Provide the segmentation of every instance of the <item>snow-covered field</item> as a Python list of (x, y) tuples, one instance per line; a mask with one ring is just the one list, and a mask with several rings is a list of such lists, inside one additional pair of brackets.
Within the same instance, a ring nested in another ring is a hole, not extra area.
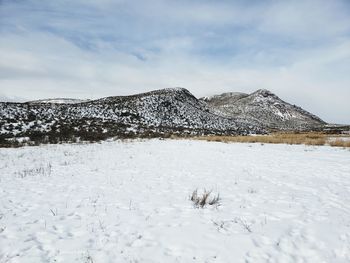
[[(281, 145), (229, 144), (199, 141), (175, 140), (150, 140), (126, 142), (105, 142), (101, 144), (51, 145), (13, 149), (0, 149), (0, 262), (259, 262), (350, 262), (350, 151), (341, 148)], [(212, 190), (221, 196), (221, 207), (194, 208), (189, 198), (195, 188)]]

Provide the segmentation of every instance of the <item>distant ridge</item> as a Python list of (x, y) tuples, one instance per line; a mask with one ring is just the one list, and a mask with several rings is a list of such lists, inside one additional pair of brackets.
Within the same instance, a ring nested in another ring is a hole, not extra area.
[(316, 129), (326, 124), (325, 122), (318, 117), (297, 106), (289, 104), (281, 99), (270, 91), (265, 89), (260, 89), (250, 94), (240, 93), (225, 93), (208, 97), (201, 98), (201, 100), (205, 102), (219, 115), (231, 118), (241, 118), (247, 121), (256, 121), (266, 128), (278, 130), (295, 130)]
[(85, 100), (69, 98), (51, 98), (49, 99), (45, 99), (29, 101), (26, 103), (37, 104), (44, 103), (61, 104), (69, 104), (80, 103), (89, 101), (90, 100)]

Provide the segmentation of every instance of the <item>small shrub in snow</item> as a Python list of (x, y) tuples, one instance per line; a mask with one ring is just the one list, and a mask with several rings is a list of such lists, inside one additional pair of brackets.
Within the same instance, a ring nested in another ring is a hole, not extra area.
[(191, 196), (190, 195), (190, 200), (193, 202), (195, 207), (200, 208), (198, 207), (203, 208), (207, 205), (214, 205), (219, 206), (220, 204), (220, 199), (221, 201), (219, 194), (212, 197), (210, 197), (212, 191), (208, 191), (204, 190), (202, 194), (198, 194), (198, 189), (194, 190)]
[(52, 167), (51, 163), (48, 163), (45, 167), (44, 165), (34, 168), (29, 168), (22, 171), (16, 172), (17, 175), (21, 178), (25, 178), (29, 176), (50, 176), (52, 172)]

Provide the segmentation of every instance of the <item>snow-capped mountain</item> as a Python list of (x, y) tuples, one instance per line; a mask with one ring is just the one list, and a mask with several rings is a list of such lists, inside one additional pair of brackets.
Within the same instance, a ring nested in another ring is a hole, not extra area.
[(282, 100), (277, 96), (268, 90), (260, 89), (251, 94), (240, 93), (236, 92), (201, 98), (201, 100), (207, 103), (211, 108), (211, 110), (222, 116), (230, 118), (241, 118), (247, 121), (253, 121), (261, 123), (261, 125), (270, 129), (283, 130), (295, 130), (314, 129), (322, 126), (326, 123), (318, 117), (308, 112), (297, 106), (288, 103)]
[(87, 135), (107, 137), (111, 136), (140, 135), (159, 133), (224, 134), (238, 134), (261, 133), (265, 132), (264, 128), (258, 125), (256, 121), (246, 121), (240, 118), (230, 118), (218, 115), (211, 111), (207, 104), (197, 99), (188, 90), (181, 88), (159, 90), (130, 96), (109, 97), (101, 99), (77, 103), (39, 103), (35, 102), (23, 103), (0, 103), (0, 133), (4, 136), (35, 136), (52, 135), (77, 136)]

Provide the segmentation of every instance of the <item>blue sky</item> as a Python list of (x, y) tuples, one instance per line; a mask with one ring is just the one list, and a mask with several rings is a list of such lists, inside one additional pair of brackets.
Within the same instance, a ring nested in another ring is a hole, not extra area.
[(269, 89), (287, 101), (301, 106), (329, 122), (350, 123), (350, 0), (253, 1), (173, 0), (128, 1), (120, 0), (57, 0), (53, 1), (25, 0), (0, 0), (0, 100), (25, 100), (54, 97), (93, 98), (116, 95), (123, 95), (176, 86), (185, 87), (198, 97), (230, 91), (252, 92), (261, 88)]

